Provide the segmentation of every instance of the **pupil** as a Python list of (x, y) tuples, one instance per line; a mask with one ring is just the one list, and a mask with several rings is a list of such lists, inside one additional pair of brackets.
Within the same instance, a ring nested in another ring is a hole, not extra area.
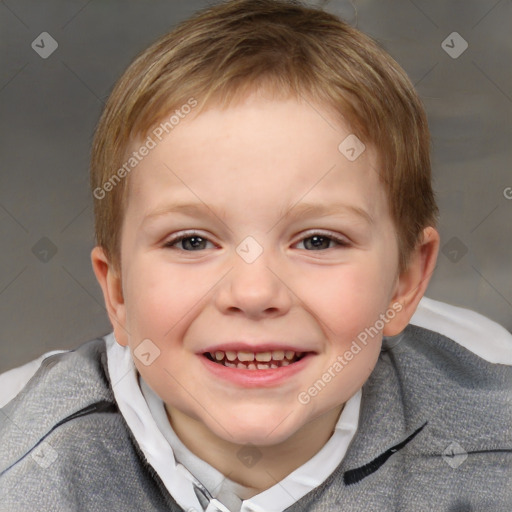
[(188, 248), (186, 246), (193, 248), (199, 248), (204, 242), (204, 240), (200, 237), (196, 236), (192, 236), (187, 238), (183, 240), (184, 248)]
[(310, 245), (315, 248), (321, 248), (323, 245), (323, 248), (328, 248), (330, 241), (325, 237), (316, 235), (314, 236), (308, 238), (310, 239), (305, 240), (305, 246), (307, 247), (308, 243), (307, 245), (308, 240), (311, 240)]

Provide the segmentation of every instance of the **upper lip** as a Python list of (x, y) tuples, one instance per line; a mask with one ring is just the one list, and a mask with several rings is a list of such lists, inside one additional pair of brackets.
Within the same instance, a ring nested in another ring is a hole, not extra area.
[(314, 352), (306, 347), (299, 347), (299, 346), (286, 343), (268, 341), (253, 343), (238, 341), (229, 342), (221, 343), (209, 346), (199, 352), (202, 354), (207, 352), (214, 353), (217, 351), (228, 352), (226, 351), (241, 352), (248, 352), (252, 353), (263, 352), (269, 352), (282, 350), (282, 351), (305, 352)]

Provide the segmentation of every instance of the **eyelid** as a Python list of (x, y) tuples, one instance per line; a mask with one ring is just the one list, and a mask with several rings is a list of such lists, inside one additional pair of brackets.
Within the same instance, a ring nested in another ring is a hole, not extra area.
[(207, 236), (203, 235), (200, 231), (191, 229), (193, 230), (187, 230), (174, 234), (168, 239), (163, 243), (163, 247), (173, 248), (175, 244), (179, 243), (182, 240), (190, 237), (197, 236), (215, 245), (217, 245)]
[(296, 240), (293, 245), (294, 245), (304, 240), (313, 236), (317, 235), (332, 239), (333, 241), (337, 243), (341, 246), (348, 246), (351, 244), (350, 240), (346, 237), (338, 234), (334, 232), (326, 230), (312, 229), (300, 234), (300, 238)]

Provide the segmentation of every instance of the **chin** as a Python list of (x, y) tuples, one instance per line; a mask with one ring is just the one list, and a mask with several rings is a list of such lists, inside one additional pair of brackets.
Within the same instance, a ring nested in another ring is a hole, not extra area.
[(263, 413), (259, 414), (243, 415), (239, 414), (222, 416), (227, 419), (223, 426), (226, 425), (225, 429), (217, 423), (209, 421), (206, 426), (218, 436), (231, 443), (242, 445), (250, 444), (260, 446), (270, 446), (282, 443), (291, 437), (302, 425), (297, 423), (297, 418), (293, 419), (293, 414), (288, 412), (283, 414), (282, 410), (279, 415)]

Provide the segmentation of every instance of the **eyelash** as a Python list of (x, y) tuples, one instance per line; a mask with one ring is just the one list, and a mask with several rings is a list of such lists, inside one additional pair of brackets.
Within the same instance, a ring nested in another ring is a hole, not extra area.
[[(302, 242), (310, 238), (317, 236), (328, 239), (336, 243), (340, 247), (349, 247), (350, 243), (345, 239), (334, 234), (335, 233), (316, 231), (309, 232), (299, 240), (296, 243)], [(174, 246), (184, 240), (189, 238), (198, 237), (209, 242), (213, 243), (200, 233), (195, 231), (190, 231), (177, 236), (164, 243), (164, 248), (176, 249)], [(201, 252), (199, 251), (187, 251), (183, 249), (178, 249), (187, 252)], [(318, 251), (324, 251), (328, 249), (321, 249)], [(315, 251), (309, 251), (306, 249), (302, 249), (311, 252), (317, 252)]]

